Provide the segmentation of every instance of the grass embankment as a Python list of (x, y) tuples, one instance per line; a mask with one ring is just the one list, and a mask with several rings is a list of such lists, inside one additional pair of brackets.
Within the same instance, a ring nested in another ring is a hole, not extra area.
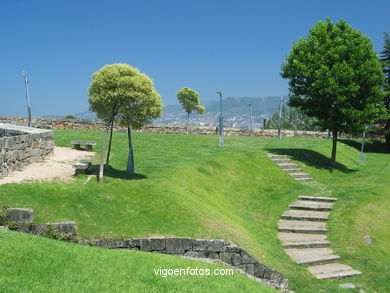
[(278, 291), (258, 283), (236, 272), (232, 275), (177, 276), (165, 277), (155, 274), (155, 270), (164, 269), (185, 269), (189, 267), (193, 270), (197, 268), (204, 272), (208, 269), (210, 273), (223, 273), (226, 266), (208, 264), (200, 261), (196, 261), (165, 255), (141, 252), (101, 249), (72, 244), (21, 233), (6, 231), (0, 231), (0, 292), (131, 292), (250, 292), (269, 293)]
[[(294, 264), (284, 252), (277, 237), (277, 222), (280, 215), (299, 194), (310, 195), (318, 191), (318, 187), (305, 185), (294, 181), (265, 156), (268, 151), (291, 155), (304, 169), (341, 199), (335, 206), (329, 226), (329, 236), (337, 253), (341, 255), (345, 263), (352, 265), (365, 273), (352, 281), (364, 285), (365, 291), (375, 290), (379, 292), (390, 291), (387, 281), (390, 261), (389, 248), (384, 240), (389, 238), (390, 224), (383, 219), (390, 205), (388, 180), (389, 176), (390, 155), (374, 152), (367, 155), (368, 166), (360, 166), (358, 152), (352, 147), (340, 144), (338, 152), (339, 169), (331, 174), (327, 168), (331, 142), (325, 139), (286, 138), (281, 141), (270, 138), (244, 137), (226, 137), (226, 148), (218, 149), (216, 136), (169, 135), (140, 133), (134, 135), (135, 155), (137, 175), (129, 178), (124, 171), (127, 158), (127, 134), (115, 133), (110, 168), (106, 174), (105, 183), (99, 185), (93, 179), (84, 185), (86, 178), (82, 176), (71, 183), (8, 184), (0, 187), (0, 200), (6, 206), (34, 208), (37, 222), (49, 222), (65, 220), (77, 220), (81, 237), (88, 238), (103, 238), (140, 237), (161, 235), (191, 237), (224, 238), (246, 248), (260, 260), (283, 273), (289, 278), (292, 289), (301, 292), (317, 292), (321, 289), (331, 292), (344, 292), (336, 286), (340, 281), (316, 281), (304, 267)], [(67, 146), (72, 139), (101, 140), (101, 131), (56, 131), (56, 145)], [(369, 247), (362, 239), (366, 236), (371, 236), (374, 244)]]

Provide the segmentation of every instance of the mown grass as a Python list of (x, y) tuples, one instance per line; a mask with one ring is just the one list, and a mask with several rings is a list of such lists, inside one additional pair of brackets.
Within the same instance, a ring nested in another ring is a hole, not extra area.
[(0, 292), (156, 292), (250, 292), (269, 293), (278, 291), (258, 283), (235, 271), (232, 275), (188, 275), (163, 277), (155, 274), (155, 270), (164, 269), (185, 269), (190, 268), (194, 274), (196, 269), (213, 274), (216, 268), (218, 274), (223, 273), (220, 269), (227, 269), (227, 266), (210, 264), (198, 261), (158, 254), (141, 252), (112, 250), (88, 247), (15, 232), (0, 230)]
[[(260, 260), (285, 274), (290, 281), (290, 287), (299, 292), (318, 292), (323, 289), (329, 292), (346, 292), (337, 286), (341, 281), (319, 281), (314, 279), (304, 267), (294, 264), (284, 252), (277, 237), (277, 222), (280, 215), (299, 194), (312, 195), (325, 186), (340, 200), (336, 205), (329, 224), (329, 235), (336, 253), (341, 255), (345, 263), (352, 265), (365, 273), (360, 277), (351, 279), (367, 291), (390, 292), (390, 286), (385, 280), (389, 277), (390, 249), (385, 241), (389, 238), (390, 224), (385, 221), (389, 204), (389, 155), (375, 149), (366, 155), (368, 164), (364, 166), (358, 165), (359, 155), (352, 140), (351, 145), (339, 144), (338, 153), (338, 169), (331, 173), (328, 167), (331, 141), (324, 139), (285, 138), (281, 141), (273, 138), (245, 137), (226, 137), (226, 148), (218, 149), (216, 136), (206, 136), (138, 133), (134, 135), (135, 156), (137, 176), (128, 176), (125, 172), (128, 148), (126, 133), (115, 133), (110, 167), (105, 174), (104, 184), (97, 184), (94, 179), (85, 184), (87, 177), (81, 176), (71, 183), (8, 184), (0, 187), (0, 200), (6, 206), (34, 208), (37, 222), (77, 220), (80, 235), (85, 238), (103, 238), (140, 237), (161, 235), (190, 237), (223, 238), (246, 248)], [(286, 154), (290, 156), (321, 185), (307, 185), (293, 181), (265, 156), (267, 152)], [(69, 146), (70, 140), (77, 139), (101, 141), (103, 132), (66, 130), (56, 132), (56, 145)], [(373, 245), (368, 246), (363, 239), (366, 235), (372, 237)], [(99, 144), (96, 149), (99, 153)]]

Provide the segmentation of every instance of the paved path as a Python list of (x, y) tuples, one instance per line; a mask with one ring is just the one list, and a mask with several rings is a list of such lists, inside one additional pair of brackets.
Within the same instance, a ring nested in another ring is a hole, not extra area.
[[(327, 234), (326, 222), (337, 198), (319, 196), (317, 194), (313, 196), (299, 196), (297, 201), (289, 205), (289, 209), (282, 214), (278, 225), (279, 237), (286, 252), (296, 263), (307, 266), (309, 271), (318, 279), (338, 279), (356, 276), (362, 273), (350, 267), (350, 266), (339, 263), (340, 256), (334, 254), (333, 250), (328, 247), (332, 244), (327, 240), (326, 232)], [(311, 181), (312, 179), (307, 173), (303, 173), (299, 167), (286, 156), (280, 155), (268, 154), (268, 157), (280, 167), (284, 172), (288, 173), (297, 181)], [(329, 195), (330, 191), (323, 186), (319, 186), (321, 190), (320, 196), (324, 194)]]

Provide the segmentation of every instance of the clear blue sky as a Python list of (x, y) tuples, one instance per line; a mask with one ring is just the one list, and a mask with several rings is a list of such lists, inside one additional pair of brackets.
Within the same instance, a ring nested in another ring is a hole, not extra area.
[(245, 1), (200, 1), (169, 1), (116, 1), (81, 1), (1, 0), (0, 8), (0, 115), (26, 115), (24, 88), (21, 71), (25, 69), (30, 79), (30, 92), (33, 116), (56, 114), (72, 114), (88, 110), (88, 89), (92, 74), (106, 64), (124, 62), (136, 67), (154, 79), (156, 89), (161, 95), (165, 105), (176, 104), (176, 91), (185, 86), (193, 88), (200, 93), (201, 100), (219, 99), (215, 91), (221, 87), (226, 96), (243, 96), (258, 97), (288, 94), (287, 82), (279, 76), (281, 63), (290, 50), (293, 42), (307, 34), (311, 26), (329, 16), (334, 21), (344, 18), (355, 28), (372, 38), (376, 51), (380, 51), (383, 44), (383, 31), (390, 31), (390, 0), (356, 1), (351, 0), (325, 1), (310, 0), (304, 1)]

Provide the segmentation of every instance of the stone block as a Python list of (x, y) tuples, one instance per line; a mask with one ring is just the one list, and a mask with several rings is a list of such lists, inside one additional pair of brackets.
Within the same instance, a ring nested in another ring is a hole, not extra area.
[(175, 254), (184, 254), (187, 250), (191, 250), (193, 246), (192, 245), (192, 239), (186, 238), (167, 238), (166, 241), (166, 253)]
[(97, 240), (91, 240), (90, 242), (91, 246), (106, 248), (111, 249), (122, 249), (131, 248), (125, 240), (117, 240), (103, 239), (99, 239)]
[(164, 238), (147, 238), (145, 239), (141, 239), (140, 248), (140, 250), (145, 251), (165, 251), (166, 247), (166, 239)]
[(241, 248), (234, 244), (229, 244), (228, 246), (227, 244), (225, 248), (226, 252), (231, 253), (239, 253), (241, 252)]
[(34, 217), (32, 209), (18, 208), (8, 208), (6, 209), (7, 215), (7, 221), (11, 222), (22, 223), (30, 223), (32, 222)]
[(69, 222), (52, 223), (36, 224), (31, 224), (30, 227), (30, 233), (38, 235), (44, 235), (49, 232), (50, 229), (58, 233), (65, 234), (63, 235), (68, 235), (68, 239), (74, 239), (77, 235), (77, 227), (76, 223), (72, 221), (67, 221)]
[(219, 252), (225, 252), (225, 244), (224, 240), (220, 239), (196, 239), (194, 240), (193, 241), (193, 250), (196, 251)]
[(242, 265), (236, 266), (240, 269), (253, 276), (255, 275), (255, 265), (253, 264), (244, 264)]
[(257, 263), (256, 259), (253, 258), (246, 250), (241, 248), (240, 255), (242, 259), (242, 263), (244, 264), (248, 264), (252, 263), (253, 264)]
[(219, 256), (220, 260), (231, 265), (236, 266), (241, 265), (242, 263), (242, 259), (240, 255), (235, 253), (219, 253)]
[(141, 245), (141, 239), (137, 238), (132, 238), (134, 239), (125, 239), (124, 242), (125, 240), (125, 245), (126, 245), (130, 248), (137, 248), (139, 249)]
[(192, 251), (188, 251), (184, 253), (185, 258), (186, 257), (197, 258), (207, 258), (205, 253), (204, 252)]

